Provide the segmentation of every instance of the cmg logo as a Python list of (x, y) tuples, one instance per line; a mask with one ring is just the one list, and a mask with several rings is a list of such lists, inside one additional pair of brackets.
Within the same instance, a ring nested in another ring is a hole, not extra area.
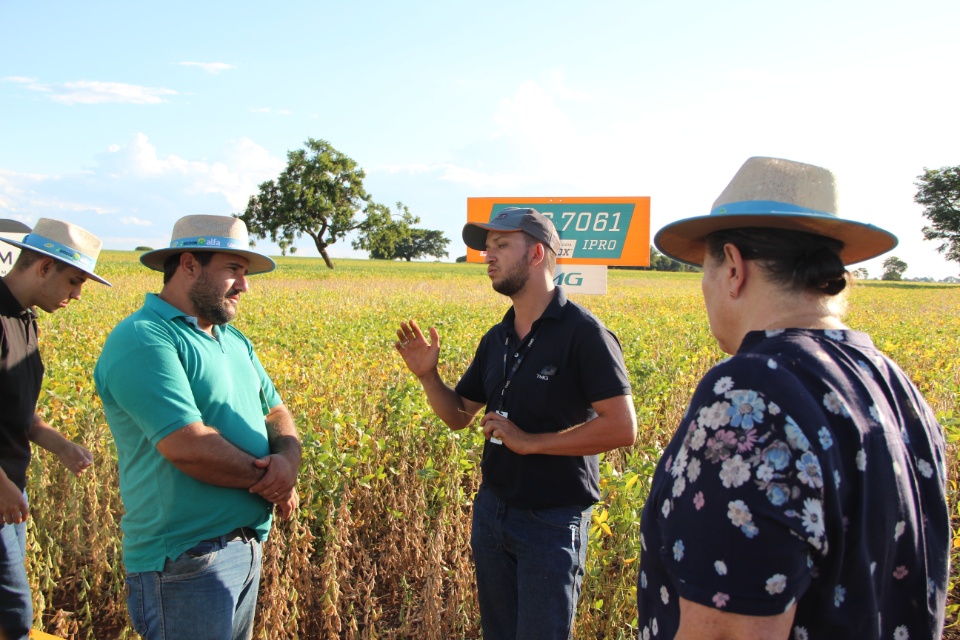
[(554, 285), (565, 288), (569, 293), (584, 294), (606, 294), (607, 272), (607, 265), (563, 264), (558, 264), (554, 273), (553, 280)]
[(583, 281), (583, 274), (579, 272), (567, 272), (556, 275), (553, 281), (556, 286), (564, 286), (562, 285), (577, 287), (581, 285)]

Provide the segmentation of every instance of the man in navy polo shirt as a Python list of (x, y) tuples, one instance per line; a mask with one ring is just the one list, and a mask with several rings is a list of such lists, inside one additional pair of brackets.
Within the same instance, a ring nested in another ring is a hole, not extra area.
[(546, 638), (564, 640), (570, 637), (583, 574), (592, 504), (600, 498), (597, 454), (634, 443), (636, 436), (636, 418), (620, 343), (590, 312), (568, 299), (552, 280), (560, 241), (552, 222), (534, 209), (505, 208), (488, 224), (467, 223), (462, 234), (467, 246), (484, 252), (493, 289), (510, 298), (513, 304), (500, 323), (491, 328), (481, 340), (474, 359), (454, 389), (439, 377), (439, 333), (431, 326), (429, 342), (415, 321), (401, 322), (395, 347), (420, 381), (435, 412), (454, 431), (469, 426), (484, 406), (487, 410), (480, 422), (486, 439), (481, 466), (483, 479), (474, 503), (472, 538), (483, 633), (485, 640)]

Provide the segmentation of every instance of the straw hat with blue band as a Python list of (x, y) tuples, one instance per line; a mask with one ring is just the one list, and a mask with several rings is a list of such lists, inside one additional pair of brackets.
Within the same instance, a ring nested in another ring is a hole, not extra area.
[(74, 267), (85, 273), (93, 280), (111, 286), (109, 282), (94, 273), (102, 244), (101, 240), (85, 229), (73, 224), (49, 218), (40, 218), (33, 230), (24, 237), (21, 241), (0, 237), (3, 242), (47, 256)]
[(276, 264), (271, 258), (251, 250), (246, 226), (242, 220), (229, 216), (199, 215), (190, 215), (179, 219), (174, 226), (171, 242), (168, 248), (154, 250), (141, 255), (140, 262), (153, 270), (162, 271), (164, 263), (169, 256), (185, 252), (222, 252), (236, 254), (248, 259), (249, 263), (247, 274), (252, 275), (269, 272), (276, 268)]
[(876, 257), (894, 248), (899, 242), (894, 234), (873, 225), (839, 218), (837, 212), (838, 196), (836, 178), (829, 170), (812, 165), (776, 158), (754, 157), (747, 160), (715, 202), (709, 215), (688, 218), (666, 225), (657, 232), (653, 242), (658, 250), (667, 256), (695, 266), (702, 266), (707, 236), (716, 231), (740, 228), (780, 228), (816, 234), (839, 240), (845, 244), (839, 255), (845, 266)]

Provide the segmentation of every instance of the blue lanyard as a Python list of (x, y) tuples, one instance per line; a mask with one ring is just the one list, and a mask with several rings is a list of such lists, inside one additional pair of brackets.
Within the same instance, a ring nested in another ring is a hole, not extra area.
[(505, 339), (503, 362), (504, 379), (505, 381), (501, 391), (498, 411), (503, 411), (505, 407), (506, 394), (513, 378), (536, 339), (539, 332), (539, 327), (535, 330), (526, 344), (517, 354), (513, 367), (508, 371), (507, 365), (510, 349), (509, 350), (510, 341), (509, 332)]

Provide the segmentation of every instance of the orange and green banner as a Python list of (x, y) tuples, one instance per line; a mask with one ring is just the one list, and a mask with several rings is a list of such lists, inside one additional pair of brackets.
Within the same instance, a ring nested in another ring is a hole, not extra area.
[[(468, 198), (468, 222), (488, 222), (503, 209), (511, 207), (531, 207), (552, 219), (561, 240), (561, 249), (557, 263), (632, 266), (649, 266), (650, 218), (650, 197), (598, 197), (576, 198), (522, 197), (516, 198), (485, 197), (481, 198)], [(482, 252), (467, 248), (467, 259), (471, 262), (483, 262)]]

